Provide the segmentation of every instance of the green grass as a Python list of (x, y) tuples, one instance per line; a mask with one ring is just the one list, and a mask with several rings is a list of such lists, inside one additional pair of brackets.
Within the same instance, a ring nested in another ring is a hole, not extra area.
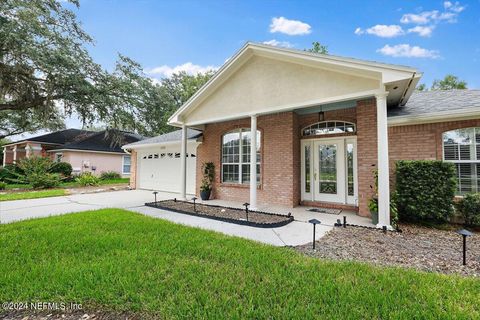
[[(100, 185), (105, 185), (116, 184), (129, 183), (129, 178), (118, 178), (120, 179), (116, 179), (100, 180)], [(32, 189), (32, 186), (27, 184), (7, 184), (6, 190), (19, 189), (25, 189), (27, 190)], [(74, 181), (69, 181), (71, 182), (63, 182), (58, 186), (61, 188), (68, 188), (81, 187), (81, 186), (78, 182)]]
[(30, 199), (50, 197), (67, 195), (66, 194), (66, 190), (62, 189), (50, 189), (46, 190), (33, 191), (21, 192), (15, 192), (3, 194), (0, 194), (0, 201), (6, 201), (19, 200)]
[(82, 303), (85, 308), (140, 312), (164, 318), (257, 318), (289, 319), (324, 318), (359, 319), (412, 318), (436, 319), (441, 318), (480, 318), (480, 280), (391, 268), (380, 268), (365, 264), (349, 262), (332, 262), (306, 257), (290, 249), (273, 247), (208, 231), (183, 226), (118, 209), (100, 210), (19, 222), (0, 226), (0, 301), (41, 301)]

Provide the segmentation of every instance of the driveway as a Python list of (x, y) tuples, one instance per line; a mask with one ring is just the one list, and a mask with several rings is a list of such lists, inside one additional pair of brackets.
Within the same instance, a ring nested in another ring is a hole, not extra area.
[[(138, 190), (127, 190), (88, 194), (78, 194), (60, 197), (0, 202), (0, 223), (7, 223), (32, 218), (36, 218), (104, 208), (123, 208), (146, 215), (186, 225), (219, 232), (229, 235), (241, 237), (276, 246), (294, 246), (304, 244), (312, 241), (312, 226), (304, 220), (296, 221), (279, 228), (256, 228), (228, 223), (176, 213), (144, 206), (143, 203), (154, 201), (152, 191)], [(326, 232), (332, 229), (332, 225), (318, 225), (316, 235), (317, 239), (321, 238)], [(171, 193), (158, 193), (157, 200), (171, 199), (179, 195)]]

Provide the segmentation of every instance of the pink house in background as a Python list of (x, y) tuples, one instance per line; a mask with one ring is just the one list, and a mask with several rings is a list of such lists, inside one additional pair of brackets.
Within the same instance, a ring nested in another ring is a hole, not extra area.
[(129, 177), (130, 173), (130, 154), (126, 153), (120, 146), (126, 143), (133, 143), (143, 139), (143, 137), (139, 135), (127, 132), (121, 132), (120, 143), (115, 143), (113, 137), (104, 131), (99, 132), (75, 129), (67, 129), (14, 142), (3, 146), (4, 150), (4, 154), (3, 165), (12, 164), (21, 159), (26, 157), (37, 156), (49, 157), (55, 161), (62, 161), (70, 163), (73, 169), (73, 173), (77, 173), (90, 172), (97, 175), (107, 171), (114, 171), (119, 173), (124, 177)]

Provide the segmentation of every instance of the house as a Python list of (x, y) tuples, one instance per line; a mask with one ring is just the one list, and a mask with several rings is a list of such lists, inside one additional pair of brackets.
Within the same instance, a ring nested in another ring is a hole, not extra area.
[[(14, 163), (19, 160), (26, 157), (37, 156), (49, 157), (56, 162), (63, 161), (70, 163), (74, 173), (90, 172), (97, 174), (108, 171), (114, 171), (119, 173), (125, 177), (129, 177), (130, 173), (130, 168), (131, 156), (121, 148), (121, 144), (136, 142), (144, 138), (139, 135), (127, 132), (120, 132), (120, 137), (114, 137), (105, 131), (98, 132), (85, 130), (73, 129), (66, 129), (14, 142), (4, 145), (4, 160), (3, 165)], [(121, 141), (115, 143), (115, 138)]]
[[(480, 140), (480, 90), (414, 92), (422, 74), (416, 68), (313, 53), (252, 43), (247, 43), (194, 95), (169, 119), (170, 125), (182, 128), (173, 134), (175, 141), (165, 141), (162, 136), (153, 139), (148, 144), (144, 141), (123, 147), (132, 152), (132, 187), (180, 192), (182, 199), (189, 193), (199, 194), (202, 162), (214, 162), (216, 173), (213, 198), (247, 202), (255, 209), (257, 203), (290, 206), (306, 205), (350, 209), (362, 216), (370, 216), (367, 204), (372, 195), (374, 182), (374, 170), (378, 170), (379, 227), (390, 226), (390, 180), (395, 161), (402, 159), (440, 159), (456, 163), (459, 176), (459, 193), (479, 189), (478, 171), (480, 167), (480, 150), (476, 147)], [(153, 163), (162, 161), (164, 150), (174, 164), (168, 167), (168, 178), (160, 183), (145, 184), (145, 178), (154, 177), (153, 170), (161, 170)], [(202, 131), (202, 135), (192, 135), (191, 129)]]

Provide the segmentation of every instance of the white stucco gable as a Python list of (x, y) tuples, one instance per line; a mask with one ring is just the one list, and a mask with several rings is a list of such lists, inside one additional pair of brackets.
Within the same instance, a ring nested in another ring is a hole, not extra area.
[(245, 117), (254, 114), (258, 115), (293, 110), (298, 108), (311, 106), (356, 98), (373, 96), (377, 91), (384, 91), (390, 85), (393, 92), (390, 99), (400, 101), (408, 95), (412, 83), (416, 84), (420, 75), (414, 69), (403, 67), (364, 62), (357, 60), (309, 53), (249, 43), (245, 46), (220, 69), (208, 83), (204, 86), (170, 118), (170, 123), (174, 125), (186, 124), (188, 126), (193, 126)]

